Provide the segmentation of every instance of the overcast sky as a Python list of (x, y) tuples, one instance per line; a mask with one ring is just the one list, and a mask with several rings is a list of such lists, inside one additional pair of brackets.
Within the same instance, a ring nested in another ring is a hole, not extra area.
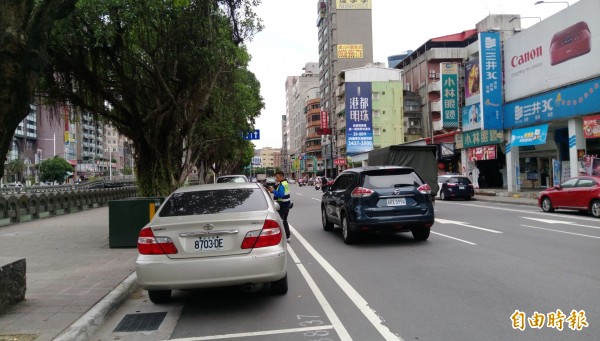
[[(278, 148), (282, 147), (281, 134), (281, 117), (285, 112), (285, 80), (287, 76), (299, 76), (306, 62), (318, 62), (318, 39), (316, 23), (317, 15), (317, 0), (262, 0), (262, 4), (256, 10), (265, 27), (247, 46), (251, 55), (250, 69), (257, 77), (261, 84), (261, 92), (265, 105), (255, 127), (260, 130), (260, 140), (253, 142), (257, 148), (271, 147)], [(475, 28), (475, 24), (490, 14), (519, 14), (523, 17), (539, 17), (543, 20), (568, 6), (566, 2), (549, 3), (534, 5), (537, 0), (457, 0), (453, 1), (435, 0), (408, 1), (404, 0), (372, 0), (372, 8), (374, 61), (387, 63), (388, 56), (416, 49), (431, 38), (452, 34)], [(523, 18), (521, 23), (523, 29), (540, 22), (538, 18)], [(570, 0), (569, 5), (578, 2)]]

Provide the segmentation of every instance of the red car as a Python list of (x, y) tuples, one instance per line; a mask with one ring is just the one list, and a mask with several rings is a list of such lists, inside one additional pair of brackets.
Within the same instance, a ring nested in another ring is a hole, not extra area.
[(539, 193), (538, 198), (538, 205), (545, 212), (552, 212), (556, 209), (561, 209), (578, 210), (582, 212), (591, 212), (594, 217), (600, 218), (600, 176), (580, 176), (569, 179), (561, 184), (547, 189)]

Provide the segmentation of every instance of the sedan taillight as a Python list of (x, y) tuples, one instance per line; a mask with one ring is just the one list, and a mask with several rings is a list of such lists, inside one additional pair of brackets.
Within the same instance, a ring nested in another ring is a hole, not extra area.
[(139, 234), (137, 246), (139, 253), (145, 255), (154, 255), (173, 254), (177, 254), (178, 251), (172, 240), (168, 237), (155, 237), (150, 227), (144, 227)]
[(370, 189), (361, 187), (356, 187), (351, 193), (351, 197), (354, 198), (368, 197), (374, 193), (374, 191)]
[(262, 230), (257, 230), (248, 232), (245, 237), (240, 248), (244, 249), (248, 249), (265, 247), (278, 245), (281, 241), (282, 237), (281, 227), (279, 225), (277, 221), (268, 219), (264, 222)]
[(428, 184), (424, 184), (420, 186), (417, 189), (420, 193), (425, 194), (431, 194), (431, 189), (429, 185)]

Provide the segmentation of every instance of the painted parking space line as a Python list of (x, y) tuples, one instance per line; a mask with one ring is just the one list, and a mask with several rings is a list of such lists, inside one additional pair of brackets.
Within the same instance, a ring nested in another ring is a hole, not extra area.
[[(351, 338), (341, 321), (315, 282), (291, 247), (288, 244), (288, 251), (290, 255), (299, 269), (325, 313), (327, 317), (332, 324), (333, 329), (337, 332), (341, 340), (351, 340)], [(300, 240), (302, 238), (294, 228), (290, 227), (293, 231), (294, 236)]]
[(480, 227), (475, 226), (462, 222), (449, 220), (443, 219), (435, 218), (435, 222), (442, 224), (452, 224), (467, 227), (484, 231), (499, 234), (504, 232)]
[[(335, 282), (349, 298), (386, 341), (403, 341), (403, 339), (390, 331), (389, 328), (384, 325), (382, 320), (378, 314), (371, 308), (368, 303), (332, 265), (314, 249), (310, 243), (299, 234), (297, 230), (290, 225), (291, 232), (321, 266), (332, 277)], [(342, 340), (351, 340), (349, 334), (347, 339), (340, 336)]]
[(455, 240), (471, 245), (478, 245), (475, 243), (471, 242), (461, 239), (453, 237), (443, 234), (436, 232), (432, 231), (429, 233), (432, 233), (441, 236), (451, 239)]
[(173, 339), (169, 339), (169, 341), (196, 341), (217, 340), (238, 338), (270, 335), (285, 334), (312, 331), (322, 330), (333, 329), (333, 326), (329, 325), (327, 326), (308, 327), (298, 328), (283, 329), (277, 330), (272, 330), (252, 332), (243, 333), (227, 334), (197, 337), (193, 337)]
[(585, 237), (589, 238), (600, 239), (600, 237), (598, 236), (594, 236), (582, 234), (571, 232), (559, 230), (557, 230), (545, 228), (521, 224), (521, 226), (526, 227), (537, 229), (560, 233), (573, 235)]

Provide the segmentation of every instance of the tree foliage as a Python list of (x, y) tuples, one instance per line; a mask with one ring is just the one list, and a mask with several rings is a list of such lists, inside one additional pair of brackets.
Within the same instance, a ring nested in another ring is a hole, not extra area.
[(55, 156), (55, 157), (43, 161), (40, 165), (40, 176), (42, 181), (55, 181), (59, 183), (64, 182), (68, 172), (73, 172), (74, 170), (71, 164), (68, 163), (65, 159)]
[[(7, 155), (15, 130), (21, 121), (26, 118), (30, 111), (30, 105), (33, 101), (33, 95), (38, 83), (42, 69), (47, 65), (48, 61), (46, 50), (48, 35), (56, 20), (66, 17), (74, 8), (76, 0), (1, 0), (0, 5), (0, 104), (0, 155)], [(0, 162), (0, 174), (4, 174), (4, 162)]]
[[(242, 44), (262, 27), (252, 10), (259, 0), (193, 0), (189, 1), (135, 0), (79, 0), (76, 11), (54, 28), (49, 47), (52, 62), (46, 70), (44, 89), (55, 99), (71, 103), (87, 111), (100, 115), (133, 141), (138, 182), (141, 193), (148, 196), (168, 194), (182, 183), (194, 164), (200, 159), (199, 149), (206, 140), (216, 139), (214, 135), (203, 135), (204, 129), (198, 127), (209, 122), (206, 118), (210, 113), (207, 109), (215, 88), (222, 78), (245, 69), (249, 57)], [(246, 116), (243, 126), (248, 127), (249, 123)], [(236, 117), (232, 122), (243, 122)], [(213, 113), (213, 118), (221, 113)]]

